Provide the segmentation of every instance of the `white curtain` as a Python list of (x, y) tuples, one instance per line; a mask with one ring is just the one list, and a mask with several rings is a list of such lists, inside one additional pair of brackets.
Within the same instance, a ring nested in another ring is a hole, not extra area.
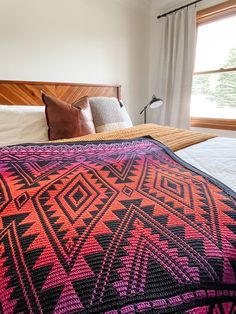
[(192, 78), (194, 67), (196, 40), (196, 9), (195, 4), (160, 19), (160, 23), (162, 27), (162, 33), (160, 59), (157, 74), (158, 78), (157, 83), (157, 94), (164, 100), (164, 104), (160, 113), (160, 123), (163, 124), (181, 128), (189, 128), (191, 91), (192, 83)]

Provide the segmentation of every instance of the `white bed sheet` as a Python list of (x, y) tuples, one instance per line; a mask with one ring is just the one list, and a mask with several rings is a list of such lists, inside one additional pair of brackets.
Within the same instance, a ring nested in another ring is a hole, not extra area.
[(190, 164), (210, 175), (222, 182), (236, 192), (236, 138), (228, 138), (218, 137), (203, 142), (198, 144), (193, 145), (184, 149), (177, 151), (176, 154), (185, 161)]

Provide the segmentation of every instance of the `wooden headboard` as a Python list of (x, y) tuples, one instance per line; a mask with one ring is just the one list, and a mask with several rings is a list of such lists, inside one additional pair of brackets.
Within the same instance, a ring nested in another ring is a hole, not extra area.
[(96, 97), (100, 96), (113, 97), (120, 99), (121, 95), (121, 87), (118, 85), (87, 84), (68, 83), (46, 82), (39, 82), (17, 81), (8, 81), (0, 80), (0, 104), (7, 105), (43, 105), (41, 98), (41, 90), (47, 93), (67, 102), (71, 103), (76, 100), (83, 96)]

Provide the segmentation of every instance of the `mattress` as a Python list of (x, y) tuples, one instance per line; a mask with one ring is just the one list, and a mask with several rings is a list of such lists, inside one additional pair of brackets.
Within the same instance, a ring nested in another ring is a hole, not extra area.
[(217, 137), (188, 147), (180, 150), (175, 153), (185, 161), (213, 177), (217, 179), (229, 187), (236, 192), (236, 138), (229, 138)]

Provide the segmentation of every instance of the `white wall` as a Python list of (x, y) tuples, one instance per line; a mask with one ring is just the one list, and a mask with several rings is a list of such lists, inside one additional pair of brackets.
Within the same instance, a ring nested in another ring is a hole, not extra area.
[[(149, 65), (150, 69), (149, 74), (149, 98), (154, 92), (158, 97), (158, 92), (156, 88), (157, 82), (156, 74), (158, 70), (157, 64), (161, 47), (160, 40), (161, 35), (160, 20), (157, 20), (157, 16), (164, 13), (181, 6), (189, 3), (193, 2), (193, 0), (186, 1), (176, 0), (151, 0), (151, 7), (150, 30), (150, 44)], [(204, 129), (192, 128), (194, 130), (209, 133), (214, 133), (223, 136), (232, 137), (236, 137), (236, 131), (229, 131), (208, 129)], [(210, 6), (218, 4), (225, 1), (221, 0), (205, 0), (197, 4), (198, 10), (206, 8)], [(160, 110), (149, 110), (149, 121), (154, 122), (158, 121), (158, 115), (160, 114)]]
[(149, 30), (149, 0), (26, 0), (0, 0), (0, 79), (20, 80), (99, 83), (122, 84), (122, 96), (135, 123), (142, 121), (139, 115), (139, 111), (143, 104), (147, 102), (148, 78)]
[[(160, 34), (156, 15), (192, 1), (170, 0), (0, 0), (0, 79), (19, 80), (52, 81), (122, 84), (122, 97), (126, 103), (134, 123), (139, 123), (144, 120), (138, 113), (154, 92), (158, 95), (155, 74), (158, 70), (157, 66), (158, 52), (161, 48), (159, 39)], [(223, 0), (203, 0), (199, 6), (201, 8), (221, 2)], [(149, 110), (149, 121), (156, 122), (159, 110)]]

